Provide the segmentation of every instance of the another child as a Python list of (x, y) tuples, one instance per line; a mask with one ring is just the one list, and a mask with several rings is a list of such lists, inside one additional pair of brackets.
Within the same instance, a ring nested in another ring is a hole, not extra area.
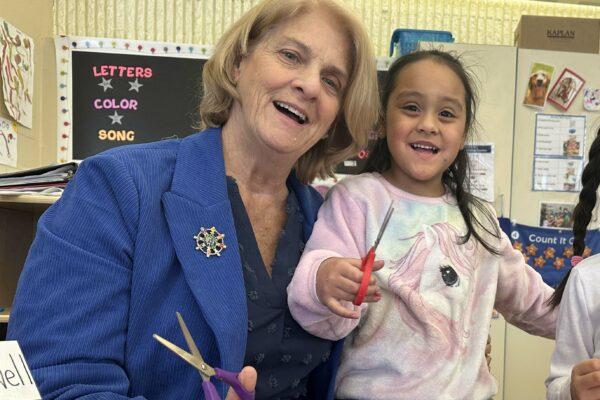
[(579, 263), (584, 255), (587, 228), (597, 201), (597, 192), (600, 182), (600, 129), (589, 150), (589, 161), (582, 174), (582, 189), (579, 196), (579, 201), (573, 212), (573, 232), (574, 238), (573, 247), (574, 255), (571, 260), (573, 268), (565, 277), (557, 289), (552, 299), (553, 307), (560, 305), (557, 327), (555, 350), (552, 357), (550, 375), (546, 382), (548, 399), (600, 399), (600, 335), (600, 267), (600, 255), (596, 254)]
[[(470, 399), (489, 399), (497, 392), (497, 386), (488, 369), (484, 355), (494, 306), (510, 322), (531, 333), (552, 338), (557, 314), (546, 304), (553, 292), (500, 231), (495, 214), (490, 207), (469, 193), (467, 176), (468, 160), (464, 146), (473, 126), (476, 100), (471, 79), (457, 58), (441, 51), (422, 51), (403, 56), (391, 66), (383, 93), (385, 137), (379, 140), (368, 161), (367, 173), (343, 180), (334, 187), (321, 210), (313, 232), (288, 290), (290, 310), (295, 319), (310, 333), (327, 339), (339, 339), (347, 337), (337, 378), (336, 397), (356, 399)], [(395, 209), (377, 251), (377, 270), (367, 293), (367, 303), (357, 308), (351, 304), (361, 281), (360, 260), (373, 244), (391, 202)]]

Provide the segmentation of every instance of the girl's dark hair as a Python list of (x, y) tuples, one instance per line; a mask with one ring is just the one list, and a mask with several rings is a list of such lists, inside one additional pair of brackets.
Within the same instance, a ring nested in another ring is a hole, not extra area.
[[(579, 201), (573, 212), (573, 254), (576, 256), (582, 256), (585, 249), (585, 237), (587, 232), (587, 228), (597, 201), (597, 192), (600, 182), (600, 128), (589, 150), (588, 163), (584, 169), (581, 177), (582, 189), (579, 195)], [(559, 306), (568, 279), (571, 271), (569, 270), (553, 294), (549, 301), (552, 307)]]
[[(488, 234), (499, 239), (500, 233), (496, 218), (483, 201), (471, 194), (468, 176), (469, 166), (469, 159), (465, 149), (461, 149), (458, 153), (456, 158), (442, 176), (442, 182), (452, 193), (456, 198), (458, 206), (467, 226), (467, 233), (461, 238), (460, 243), (466, 243), (472, 235), (479, 242), (492, 254), (499, 254), (499, 249), (485, 239), (484, 235)], [(462, 82), (465, 92), (466, 117), (465, 132), (466, 139), (470, 138), (475, 120), (477, 97), (473, 78), (466, 70), (458, 57), (452, 54), (438, 50), (427, 50), (410, 53), (399, 58), (390, 66), (381, 91), (383, 116), (380, 118), (378, 130), (384, 131), (388, 101), (395, 88), (397, 77), (404, 68), (414, 63), (425, 60), (430, 60), (446, 66), (451, 69)], [(370, 153), (363, 172), (377, 172), (382, 173), (391, 167), (392, 159), (387, 142), (387, 137), (378, 139)], [(480, 221), (476, 215), (476, 211), (483, 216), (484, 221)]]

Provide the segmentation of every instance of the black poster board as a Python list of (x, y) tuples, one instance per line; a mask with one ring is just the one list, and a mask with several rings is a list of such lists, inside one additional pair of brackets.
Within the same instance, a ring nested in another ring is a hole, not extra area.
[(206, 59), (84, 51), (71, 51), (72, 116), (72, 159), (82, 159), (110, 148), (126, 144), (143, 143), (174, 136), (183, 137), (194, 132), (199, 120), (197, 112), (201, 94), (201, 72)]

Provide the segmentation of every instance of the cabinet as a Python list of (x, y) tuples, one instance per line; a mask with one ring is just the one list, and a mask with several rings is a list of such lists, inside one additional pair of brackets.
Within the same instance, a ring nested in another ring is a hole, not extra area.
[(42, 213), (52, 204), (56, 201), (57, 197), (34, 195), (0, 196), (0, 308), (5, 308), (0, 314), (0, 341), (4, 338), (13, 298), (16, 290), (18, 279), (25, 261), (31, 243), (35, 235), (37, 222)]

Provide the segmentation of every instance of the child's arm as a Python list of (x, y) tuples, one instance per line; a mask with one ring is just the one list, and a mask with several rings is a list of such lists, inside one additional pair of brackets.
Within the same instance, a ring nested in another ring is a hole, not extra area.
[(520, 252), (514, 249), (507, 236), (501, 231), (501, 262), (499, 270), (495, 308), (512, 324), (532, 334), (554, 339), (556, 324), (557, 310), (546, 304), (553, 293), (553, 289), (544, 283), (539, 273), (525, 263), (523, 256)]
[[(595, 330), (590, 318), (590, 312), (586, 300), (586, 294), (577, 270), (573, 269), (571, 273), (561, 301), (558, 317), (555, 348), (552, 359), (549, 377), (546, 381), (547, 390), (547, 399), (552, 400), (591, 398), (599, 398), (598, 394), (600, 382), (600, 360), (596, 359), (590, 360), (594, 353), (594, 341)], [(594, 391), (597, 392), (595, 397), (589, 397)]]
[[(328, 199), (321, 208), (312, 233), (288, 289), (288, 304), (292, 315), (305, 330), (317, 336), (332, 340), (342, 339), (357, 326), (360, 314), (366, 310), (366, 303), (358, 307), (350, 303), (358, 288), (362, 274), (360, 270), (360, 253), (365, 252), (365, 213), (343, 185), (338, 184), (332, 190)], [(376, 288), (372, 284), (369, 289), (369, 294), (373, 294)]]

